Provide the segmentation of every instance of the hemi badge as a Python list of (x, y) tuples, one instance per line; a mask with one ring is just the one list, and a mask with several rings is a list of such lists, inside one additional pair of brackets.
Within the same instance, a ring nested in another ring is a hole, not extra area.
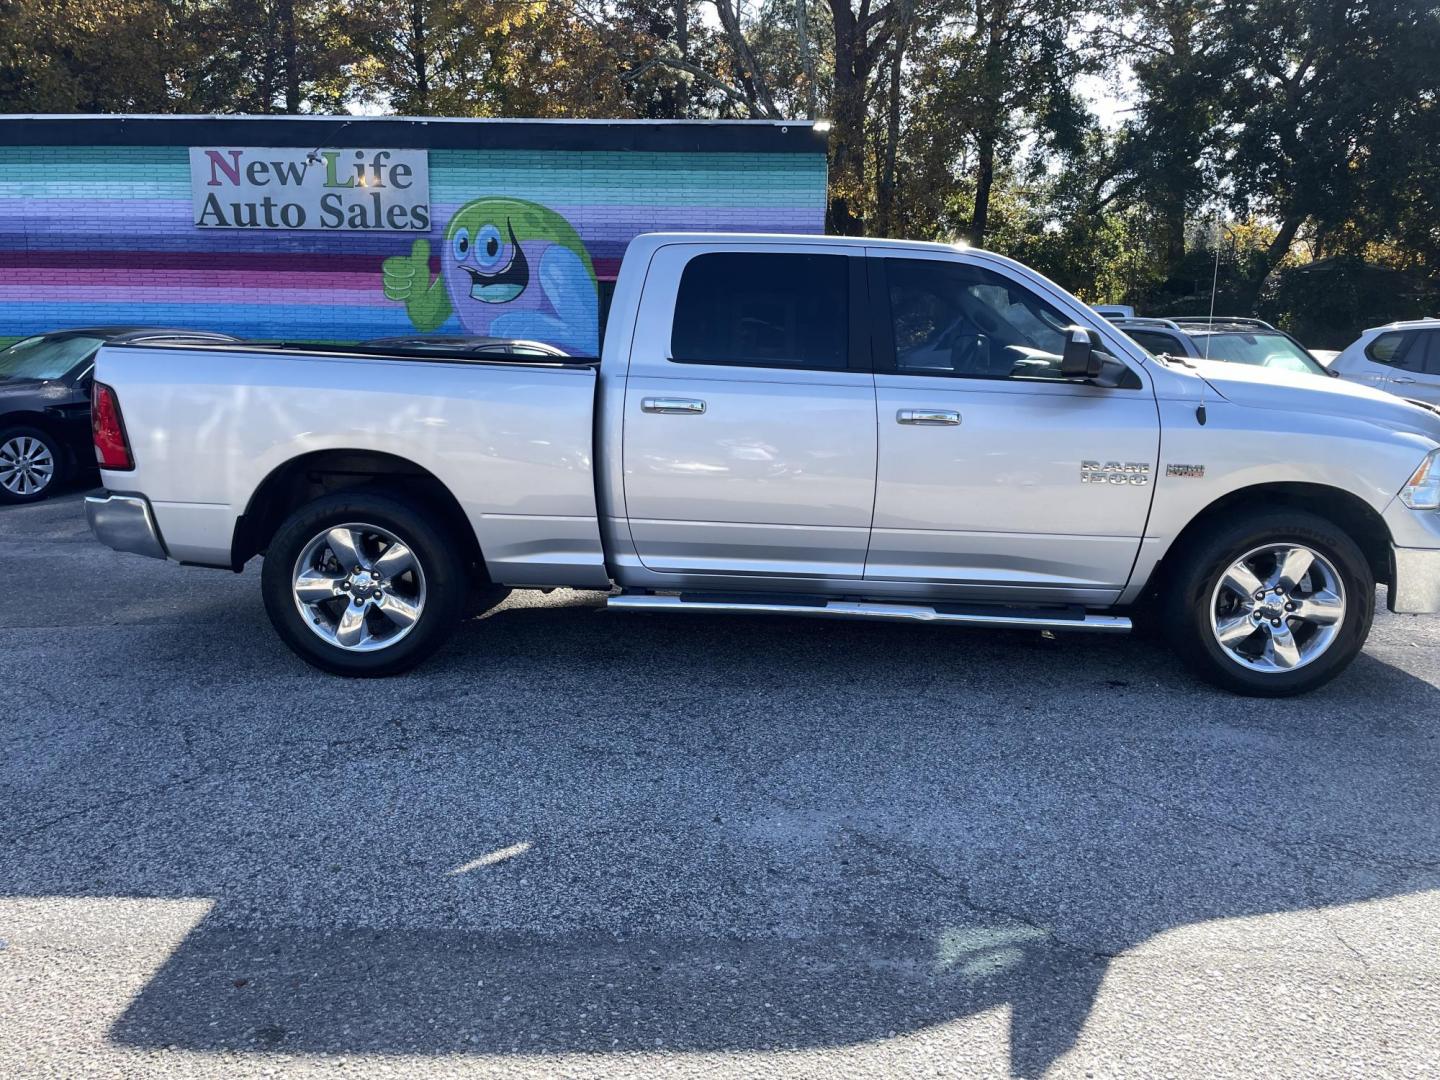
[(1205, 466), (1189, 464), (1168, 464), (1166, 468), (1166, 476), (1197, 478), (1203, 478), (1205, 474)]

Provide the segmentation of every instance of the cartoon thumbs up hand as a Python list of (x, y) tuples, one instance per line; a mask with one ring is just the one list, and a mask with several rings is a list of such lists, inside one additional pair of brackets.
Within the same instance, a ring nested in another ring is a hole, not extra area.
[(390, 300), (407, 302), (413, 297), (424, 293), (430, 285), (429, 267), (430, 245), (427, 239), (419, 238), (414, 240), (410, 254), (386, 258), (382, 264), (382, 270), (385, 296)]
[(430, 242), (420, 237), (414, 240), (409, 254), (387, 258), (382, 263), (384, 294), (388, 300), (403, 302), (412, 324), (421, 332), (428, 333), (440, 326), (451, 315), (451, 306), (441, 278), (431, 279), (429, 262), (430, 258)]

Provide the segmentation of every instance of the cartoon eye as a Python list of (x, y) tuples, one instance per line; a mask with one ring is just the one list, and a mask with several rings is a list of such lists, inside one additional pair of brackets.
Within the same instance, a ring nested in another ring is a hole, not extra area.
[(452, 240), (452, 250), (457, 261), (464, 261), (470, 250), (470, 235), (468, 230), (462, 227), (455, 234)]
[(475, 261), (482, 268), (493, 268), (502, 261), (505, 246), (498, 228), (492, 224), (486, 224), (475, 236)]

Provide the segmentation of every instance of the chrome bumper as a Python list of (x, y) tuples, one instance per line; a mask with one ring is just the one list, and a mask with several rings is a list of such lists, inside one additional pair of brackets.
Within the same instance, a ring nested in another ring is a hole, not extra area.
[(100, 496), (87, 496), (85, 500), (87, 520), (95, 539), (118, 551), (127, 552), (163, 559), (168, 556), (150, 505), (144, 496), (108, 494)]
[(1395, 575), (1388, 592), (1388, 607), (1392, 612), (1408, 614), (1433, 613), (1440, 612), (1440, 549), (1392, 547)]

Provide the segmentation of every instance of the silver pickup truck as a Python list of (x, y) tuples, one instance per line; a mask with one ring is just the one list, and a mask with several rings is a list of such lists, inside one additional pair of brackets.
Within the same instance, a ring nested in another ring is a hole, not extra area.
[(788, 236), (651, 234), (631, 243), (616, 284), (600, 359), (476, 359), (352, 348), (108, 347), (99, 354), (92, 421), (107, 494), (87, 500), (94, 534), (116, 549), (234, 570), (263, 554), (262, 596), (277, 632), (306, 661), (338, 674), (385, 675), (409, 668), (435, 650), (466, 611), (496, 603), (512, 588), (609, 589), (609, 607), (660, 611), (770, 613), (1068, 631), (1124, 632), (1140, 617), (1166, 633), (1186, 662), (1221, 687), (1256, 695), (1290, 695), (1325, 683), (1355, 658), (1371, 626), (1378, 581), (1397, 613), (1440, 611), (1440, 414), (1358, 385), (1237, 365), (1150, 355), (1086, 306), (1035, 272), (994, 254), (923, 243)]

